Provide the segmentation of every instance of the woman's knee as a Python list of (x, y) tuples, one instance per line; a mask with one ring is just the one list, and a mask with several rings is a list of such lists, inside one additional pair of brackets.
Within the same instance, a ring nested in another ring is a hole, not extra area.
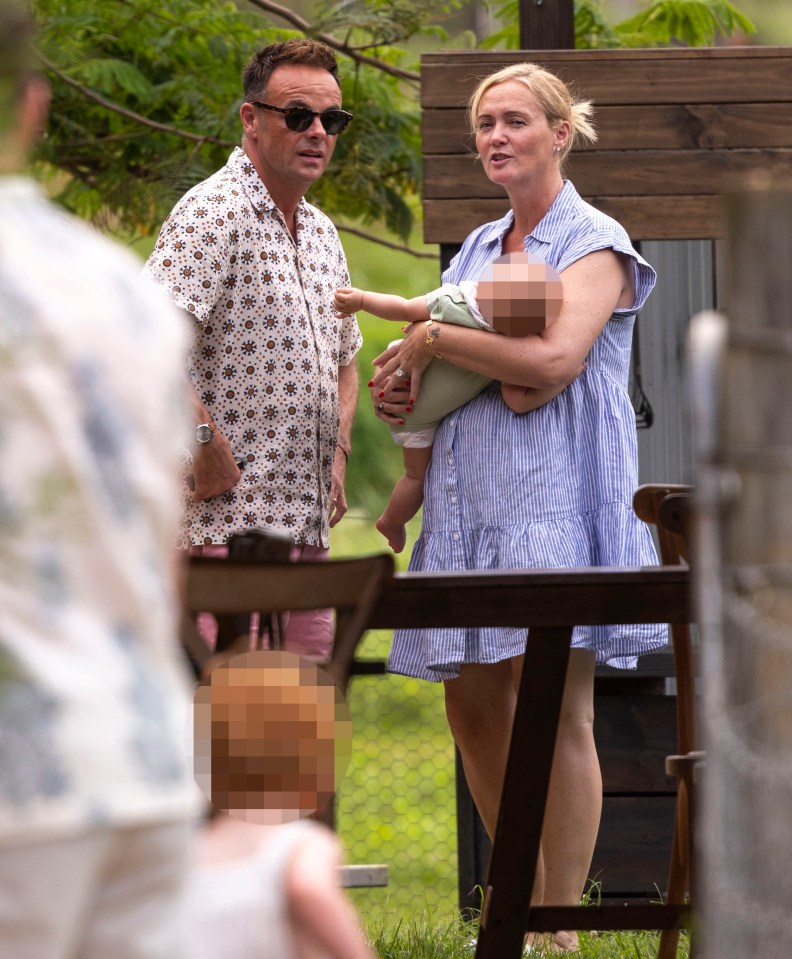
[(515, 698), (511, 684), (510, 671), (506, 663), (463, 665), (459, 677), (445, 682), (445, 703), (447, 719), (456, 740), (488, 737), (492, 734), (510, 730), (513, 719)]

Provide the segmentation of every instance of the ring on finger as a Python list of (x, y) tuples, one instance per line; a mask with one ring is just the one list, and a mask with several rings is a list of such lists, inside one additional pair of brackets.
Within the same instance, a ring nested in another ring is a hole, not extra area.
[(398, 378), (406, 378), (408, 375), (406, 371), (399, 367), (395, 371), (395, 376)]
[(379, 403), (376, 408), (378, 413), (383, 411), (384, 405), (383, 403)]

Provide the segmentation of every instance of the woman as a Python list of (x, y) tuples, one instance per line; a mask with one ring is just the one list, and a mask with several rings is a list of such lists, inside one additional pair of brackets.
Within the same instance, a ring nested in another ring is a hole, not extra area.
[[(578, 138), (595, 139), (589, 102), (576, 102), (560, 79), (534, 64), (516, 64), (483, 79), (470, 100), (470, 117), (480, 159), (489, 178), (506, 189), (512, 208), (506, 216), (471, 233), (442, 280), (452, 284), (478, 276), (484, 266), (503, 254), (522, 250), (540, 256), (560, 272), (564, 302), (558, 319), (539, 335), (495, 338), (486, 332), (430, 322), (413, 325), (404, 341), (378, 357), (372, 393), (381, 418), (389, 422), (409, 416), (396, 369), (409, 372), (411, 404), (419, 391), (422, 371), (437, 358), (509, 383), (544, 389), (571, 384), (545, 406), (520, 416), (508, 410), (496, 385), (445, 419), (438, 430), (425, 486), (423, 528), (409, 566), (414, 570), (653, 565), (657, 561), (648, 529), (635, 518), (631, 503), (637, 480), (635, 423), (627, 388), (632, 325), (655, 281), (655, 271), (635, 252), (622, 226), (585, 203), (562, 174), (562, 163)], [(596, 661), (632, 669), (638, 654), (666, 645), (665, 626), (578, 627), (574, 633), (543, 832), (536, 902), (578, 904), (587, 879), (601, 812), (601, 780), (593, 736), (593, 680)], [(447, 715), (476, 805), (491, 837), (494, 833), (526, 632), (518, 629), (397, 631), (389, 663), (390, 670), (444, 683)], [(549, 948), (576, 949), (577, 933), (559, 930)]]

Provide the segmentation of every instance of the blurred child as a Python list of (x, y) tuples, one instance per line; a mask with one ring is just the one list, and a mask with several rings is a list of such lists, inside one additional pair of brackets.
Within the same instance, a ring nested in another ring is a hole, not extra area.
[(350, 753), (350, 723), (345, 703), (328, 675), (307, 660), (285, 651), (258, 651), (237, 655), (217, 666), (195, 694), (195, 777), (216, 811), (201, 836), (197, 869), (188, 892), (184, 921), (185, 953), (197, 959), (375, 959), (362, 934), (356, 913), (339, 885), (340, 844), (334, 834), (321, 823), (303, 818), (329, 805)]
[[(333, 306), (340, 317), (361, 309), (381, 318), (403, 323), (429, 322), (450, 323), (519, 337), (540, 333), (559, 315), (562, 299), (561, 280), (554, 268), (532, 253), (511, 253), (500, 257), (490, 264), (477, 282), (465, 282), (458, 286), (446, 284), (428, 294), (411, 299), (352, 288), (337, 289)], [(409, 419), (402, 424), (389, 424), (395, 442), (403, 447), (404, 470), (376, 527), (387, 539), (394, 552), (402, 552), (406, 542), (406, 524), (419, 510), (423, 501), (423, 481), (431, 458), (434, 435), (442, 418), (472, 399), (493, 382), (491, 378), (448, 363), (432, 363), (424, 373), (420, 395), (412, 408), (408, 407)], [(540, 389), (505, 383), (499, 387), (504, 401), (515, 414), (526, 413), (550, 401), (565, 388)], [(409, 371), (397, 371), (397, 377), (409, 382)]]

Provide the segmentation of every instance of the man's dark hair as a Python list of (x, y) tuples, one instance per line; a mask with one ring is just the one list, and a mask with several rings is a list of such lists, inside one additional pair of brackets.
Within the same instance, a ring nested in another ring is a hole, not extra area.
[(246, 102), (264, 97), (267, 84), (272, 73), (280, 65), (294, 65), (315, 67), (327, 70), (333, 77), (339, 86), (338, 66), (334, 51), (324, 43), (306, 38), (295, 38), (284, 41), (273, 43), (257, 52), (249, 62), (243, 72), (243, 89)]

